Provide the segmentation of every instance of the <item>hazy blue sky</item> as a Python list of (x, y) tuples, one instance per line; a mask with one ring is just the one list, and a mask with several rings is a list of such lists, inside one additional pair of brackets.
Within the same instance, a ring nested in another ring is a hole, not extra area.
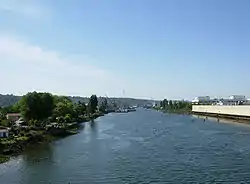
[(250, 0), (244, 0), (94, 0), (29, 0), (0, 0), (0, 74), (1, 82), (0, 93), (6, 93), (23, 94), (29, 91), (47, 91), (59, 94), (88, 96), (92, 94), (114, 96), (124, 96), (161, 99), (166, 98), (180, 98), (191, 99), (197, 95), (227, 96), (234, 94), (250, 95)]

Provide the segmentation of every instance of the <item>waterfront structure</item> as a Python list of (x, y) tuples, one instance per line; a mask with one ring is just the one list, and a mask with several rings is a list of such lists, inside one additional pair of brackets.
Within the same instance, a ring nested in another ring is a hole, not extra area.
[(194, 114), (209, 115), (219, 117), (226, 117), (245, 118), (250, 118), (250, 106), (248, 105), (193, 105), (192, 107), (192, 111)]
[(227, 98), (211, 98), (207, 96), (205, 97), (200, 97), (194, 98), (196, 99), (191, 102), (193, 103), (192, 107), (192, 111), (194, 114), (209, 115), (219, 117), (226, 117), (241, 118), (245, 118), (250, 119), (250, 108), (248, 99), (245, 96), (241, 95), (233, 95)]
[(233, 95), (228, 98), (210, 98), (209, 96), (205, 96), (197, 97), (192, 101), (192, 104), (197, 105), (244, 105), (249, 103), (245, 96), (241, 95)]

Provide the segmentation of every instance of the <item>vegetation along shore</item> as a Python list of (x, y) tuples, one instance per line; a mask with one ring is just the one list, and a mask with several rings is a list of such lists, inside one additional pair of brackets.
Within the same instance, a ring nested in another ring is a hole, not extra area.
[(79, 123), (89, 121), (108, 113), (107, 106), (107, 101), (106, 99), (99, 103), (96, 95), (91, 96), (88, 103), (80, 102), (82, 101), (74, 102), (69, 98), (64, 96), (58, 96), (47, 93), (30, 92), (25, 95), (15, 104), (7, 107), (0, 107), (0, 163), (7, 161), (11, 156), (18, 155), (27, 148), (47, 141), (51, 141), (65, 136), (77, 133)]
[(164, 99), (162, 102), (161, 100), (159, 106), (156, 106), (155, 109), (158, 110), (162, 111), (163, 112), (169, 113), (186, 114), (191, 114), (192, 110), (192, 104), (190, 102), (184, 101), (175, 101)]

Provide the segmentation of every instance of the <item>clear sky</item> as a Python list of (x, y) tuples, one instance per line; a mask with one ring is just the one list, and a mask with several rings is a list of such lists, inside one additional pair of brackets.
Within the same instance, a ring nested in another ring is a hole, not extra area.
[(1, 82), (0, 93), (24, 94), (29, 91), (46, 91), (58, 94), (88, 96), (92, 94), (114, 96), (124, 96), (141, 98), (170, 99), (191, 99), (196, 96), (204, 95), (217, 96), (228, 96), (234, 94), (250, 95), (250, 0), (244, 0), (104, 0), (0, 0), (0, 74)]

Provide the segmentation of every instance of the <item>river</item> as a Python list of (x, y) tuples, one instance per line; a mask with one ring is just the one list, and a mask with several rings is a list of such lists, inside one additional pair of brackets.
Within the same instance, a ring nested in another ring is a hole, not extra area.
[(218, 122), (211, 119), (205, 120), (194, 117), (185, 115), (171, 115), (151, 110), (140, 109), (135, 112), (124, 114), (109, 114), (96, 120), (91, 123), (83, 123), (81, 133), (48, 144), (42, 145), (28, 151), (6, 163), (0, 165), (0, 184), (39, 184), (37, 183), (52, 184), (78, 184), (82, 183), (91, 184), (120, 184), (124, 183), (139, 184), (155, 183), (159, 184), (168, 183), (184, 184), (191, 183), (247, 183), (250, 179), (250, 126), (245, 124), (239, 124), (227, 122)]

